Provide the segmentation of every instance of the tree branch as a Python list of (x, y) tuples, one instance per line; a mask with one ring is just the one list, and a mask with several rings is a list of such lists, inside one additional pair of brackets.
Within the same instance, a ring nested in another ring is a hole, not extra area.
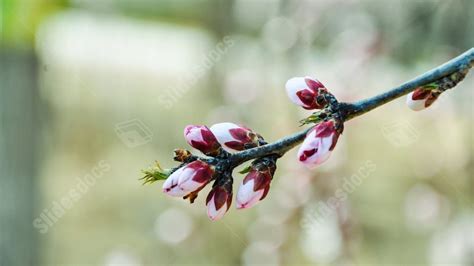
[[(401, 85), (381, 94), (353, 103), (339, 103), (339, 110), (343, 122), (347, 121), (363, 114), (413, 91), (417, 88), (440, 80), (446, 77), (457, 73), (453, 87), (466, 75), (470, 68), (474, 66), (474, 48), (472, 48), (455, 58)], [(261, 146), (236, 153), (231, 155), (228, 159), (232, 166), (236, 166), (246, 161), (272, 154), (277, 154), (281, 156), (288, 151), (303, 141), (307, 133), (312, 128), (309, 128), (271, 143)]]
[[(442, 92), (458, 85), (474, 65), (474, 47), (461, 55), (444, 64), (384, 93), (353, 103), (340, 102), (318, 81), (308, 78), (293, 78), (287, 82), (302, 81), (307, 88), (295, 93), (307, 109), (316, 110), (313, 114), (301, 121), (303, 125), (312, 123), (311, 127), (271, 143), (267, 144), (263, 137), (247, 128), (230, 123), (215, 124), (211, 128), (201, 125), (190, 125), (185, 128), (184, 133), (187, 143), (201, 151), (206, 157), (197, 156), (185, 149), (175, 149), (174, 160), (180, 162), (179, 166), (165, 170), (158, 165), (144, 171), (143, 183), (152, 183), (159, 180), (166, 180), (163, 185), (163, 192), (171, 196), (182, 197), (193, 203), (201, 190), (212, 181), (212, 188), (206, 199), (208, 216), (213, 220), (220, 219), (229, 208), (233, 195), (233, 170), (246, 161), (254, 160), (251, 165), (239, 172), (246, 175), (239, 188), (236, 198), (238, 209), (249, 208), (265, 197), (269, 190), (277, 165), (277, 159), (307, 138), (299, 154), (299, 161), (310, 166), (322, 163), (333, 149), (344, 128), (344, 122), (361, 115), (402, 96), (412, 92), (407, 101), (409, 107), (416, 111), (421, 109), (418, 103), (422, 102), (422, 109), (430, 106)], [(225, 150), (243, 150), (236, 153), (231, 153)], [(303, 99), (310, 101), (311, 105), (307, 107)], [(292, 86), (287, 86), (287, 90), (293, 90)], [(306, 95), (300, 94), (304, 91)]]

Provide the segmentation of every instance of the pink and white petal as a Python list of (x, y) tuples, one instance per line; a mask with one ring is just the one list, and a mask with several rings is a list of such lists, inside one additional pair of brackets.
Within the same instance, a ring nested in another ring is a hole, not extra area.
[(209, 202), (207, 205), (207, 213), (209, 218), (214, 221), (221, 219), (225, 214), (227, 210), (227, 204), (225, 204), (218, 210), (217, 211), (214, 202), (214, 196)]
[(309, 164), (306, 164), (309, 168), (313, 168), (323, 163), (330, 157), (331, 151), (329, 150), (332, 144), (332, 137), (333, 135), (329, 136), (331, 137), (321, 138), (318, 144), (318, 150), (314, 155), (307, 159)]
[(243, 128), (235, 124), (227, 122), (222, 123), (216, 124), (210, 127), (211, 132), (213, 133), (219, 143), (227, 152), (234, 153), (240, 151), (235, 149), (234, 149), (226, 145), (227, 144), (225, 143), (239, 141), (234, 138), (230, 132), (231, 129), (239, 128)]
[(240, 200), (239, 202), (239, 199), (236, 200), (237, 202), (236, 208), (239, 209), (245, 209), (250, 208), (257, 204), (260, 200), (263, 195), (264, 191), (263, 188), (262, 190), (254, 191), (252, 195), (251, 195), (245, 200)]
[[(304, 152), (308, 150), (306, 149), (304, 149), (303, 146), (299, 148), (298, 155), (298, 159), (302, 164), (311, 169), (317, 166), (316, 163), (317, 158), (318, 154), (318, 151), (313, 154), (310, 156), (305, 158), (305, 160), (301, 160), (301, 158)], [(316, 148), (320, 145), (315, 145), (317, 146), (313, 149), (318, 149)]]
[[(177, 186), (178, 182), (178, 178), (176, 177), (172, 177), (172, 175), (165, 180), (162, 187), (164, 192), (169, 189), (173, 188), (173, 187)], [(176, 170), (178, 171), (181, 169)]]
[[(195, 127), (190, 130), (189, 129), (187, 136), (185, 133), (185, 137), (188, 142), (191, 140), (198, 142), (205, 142), (202, 136), (201, 129), (202, 128), (196, 127)], [(186, 130), (185, 131), (186, 133)]]
[(304, 151), (309, 150), (311, 150), (318, 147), (319, 143), (319, 138), (316, 138), (316, 130), (312, 129), (307, 135), (299, 149), (298, 154), (298, 159), (302, 155)]
[(413, 98), (412, 97), (414, 92), (411, 92), (411, 93), (407, 95), (406, 103), (409, 108), (415, 111), (419, 111), (425, 109), (425, 99), (419, 100), (413, 100)]
[(250, 180), (244, 184), (242, 183), (239, 188), (237, 194), (236, 198), (237, 200), (241, 199), (245, 199), (249, 198), (254, 191), (254, 186), (255, 184), (254, 179), (252, 179)]
[(195, 169), (188, 167), (184, 166), (183, 168), (184, 168), (181, 172), (179, 176), (178, 183), (180, 185), (186, 182), (191, 180), (193, 177), (196, 171)]
[(301, 77), (295, 77), (288, 80), (285, 85), (287, 94), (291, 101), (296, 104), (301, 106), (305, 106), (305, 105), (298, 96), (297, 93), (298, 92), (302, 90), (307, 89), (307, 85), (305, 81), (305, 78)]
[[(324, 138), (312, 138), (308, 140), (305, 139), (303, 144), (298, 152), (298, 157), (299, 161), (309, 168), (312, 169), (326, 161), (330, 157), (331, 151), (329, 150), (332, 144), (332, 139), (334, 135), (332, 134), (331, 136)], [(300, 159), (305, 150), (309, 150), (312, 149), (318, 149), (315, 153), (303, 160)]]
[(307, 134), (301, 146), (303, 147), (304, 146), (308, 148), (316, 147), (314, 146), (317, 145), (317, 136), (316, 138), (317, 133), (315, 129), (316, 128), (312, 128)]
[(320, 142), (319, 151), (318, 149), (319, 156), (315, 162), (317, 165), (321, 164), (327, 160), (330, 156), (331, 152), (330, 149), (332, 145), (333, 141), (334, 134), (331, 135), (331, 136), (324, 138), (322, 138)]
[(240, 187), (239, 188), (236, 198), (237, 205), (236, 206), (237, 209), (248, 208), (252, 206), (257, 202), (258, 202), (261, 197), (263, 194), (263, 190), (255, 191), (254, 190), (255, 181), (253, 180), (254, 179), (250, 180), (244, 184), (242, 183)]
[(167, 178), (163, 184), (163, 192), (168, 195), (172, 196), (179, 197), (186, 195), (187, 193), (179, 188), (178, 186), (179, 178), (184, 169), (184, 167), (182, 167), (177, 170)]
[(177, 197), (183, 197), (188, 194), (190, 193), (188, 192), (183, 190), (179, 187), (177, 186), (166, 192), (164, 193), (170, 196)]
[(239, 128), (239, 126), (235, 124), (227, 122), (223, 122), (225, 123), (220, 123), (212, 125), (210, 128), (211, 132), (213, 133), (217, 140), (221, 145), (226, 142), (233, 141), (235, 140), (230, 133), (230, 130), (235, 128)]
[(205, 184), (197, 182), (192, 180), (188, 180), (188, 181), (178, 185), (179, 188), (184, 191), (192, 192), (198, 189)]

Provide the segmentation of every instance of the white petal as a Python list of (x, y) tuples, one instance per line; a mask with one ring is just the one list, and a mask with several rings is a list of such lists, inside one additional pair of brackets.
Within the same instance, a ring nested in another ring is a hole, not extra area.
[(194, 175), (195, 171), (195, 169), (188, 167), (184, 166), (182, 171), (181, 172), (179, 176), (178, 183), (179, 184), (185, 183), (186, 182), (191, 179)]
[(297, 92), (302, 90), (308, 88), (304, 77), (295, 77), (288, 80), (285, 85), (287, 94), (291, 101), (296, 104), (301, 106), (305, 106), (305, 105), (296, 94)]
[(189, 168), (184, 169), (180, 176), (178, 181), (178, 185), (179, 189), (188, 193), (196, 190), (201, 187), (204, 183), (200, 183), (193, 180), (195, 173), (196, 175), (196, 170), (188, 167)]
[(313, 135), (307, 137), (300, 148), (298, 152), (298, 160), (305, 150), (310, 150), (317, 147), (317, 152), (308, 158), (304, 161), (299, 161), (306, 166), (311, 169), (323, 163), (330, 157), (331, 151), (329, 150), (332, 145), (332, 139), (335, 134), (331, 134), (329, 137), (323, 138), (316, 138), (312, 137)]
[(316, 137), (316, 130), (312, 129), (307, 135), (300, 147), (297, 154), (299, 161), (299, 159), (304, 152), (304, 151), (313, 149), (314, 148), (318, 147), (319, 141)]
[(256, 191), (253, 190), (254, 184), (254, 180), (252, 179), (245, 184), (241, 184), (238, 191), (236, 198), (236, 203), (237, 201), (236, 208), (238, 209), (249, 208), (253, 206), (259, 201), (262, 196), (264, 192), (264, 190), (263, 189)]
[(163, 192), (168, 195), (177, 197), (181, 197), (187, 194), (188, 193), (184, 191), (179, 188), (177, 184), (181, 173), (182, 173), (184, 167), (182, 167), (174, 172), (174, 173), (167, 178), (163, 184)]
[(167, 178), (163, 184), (163, 189), (167, 189), (172, 187), (173, 186), (178, 184), (179, 177), (181, 173), (182, 172), (184, 167), (182, 167), (178, 169)]
[(231, 129), (237, 128), (241, 128), (241, 127), (235, 124), (227, 122), (215, 124), (214, 125), (210, 127), (211, 132), (213, 133), (217, 140), (225, 150), (232, 153), (237, 152), (237, 150), (232, 149), (226, 146), (225, 143), (231, 141), (235, 141), (236, 139), (232, 137), (232, 136), (229, 131)]
[(200, 127), (196, 127), (189, 131), (189, 132), (185, 137), (188, 142), (191, 142), (191, 140), (198, 142), (204, 142), (204, 140), (202, 136), (201, 129)]
[(212, 198), (207, 205), (207, 213), (210, 219), (215, 220), (213, 221), (221, 219), (223, 217), (227, 210), (227, 204), (225, 204), (218, 210), (216, 210), (216, 207), (214, 203), (214, 197), (212, 197)]
[(200, 188), (203, 184), (204, 183), (199, 183), (195, 181), (191, 180), (189, 180), (181, 184), (179, 184), (179, 188), (184, 191), (191, 192), (192, 192)]
[(182, 197), (188, 194), (188, 192), (182, 190), (177, 186), (167, 192), (164, 193), (168, 195), (170, 196), (177, 197)]
[(425, 101), (427, 100), (414, 100), (413, 101), (412, 96), (414, 92), (411, 92), (411, 93), (407, 95), (406, 103), (409, 108), (415, 111), (419, 111), (425, 109)]
[(247, 201), (251, 197), (254, 192), (253, 190), (254, 184), (255, 184), (254, 179), (252, 179), (250, 180), (244, 184), (242, 183), (239, 188), (238, 191), (236, 198), (236, 200), (241, 202), (243, 203)]
[(211, 126), (210, 129), (213, 134), (218, 133), (218, 134), (224, 131), (227, 132), (228, 132), (228, 130), (235, 128), (240, 128), (239, 126), (233, 123), (228, 122), (224, 122), (222, 123), (218, 123)]

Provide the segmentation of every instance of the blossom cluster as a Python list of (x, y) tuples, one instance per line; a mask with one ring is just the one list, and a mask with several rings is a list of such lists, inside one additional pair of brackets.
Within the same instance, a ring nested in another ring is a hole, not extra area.
[[(171, 174), (166, 180), (163, 185), (163, 192), (171, 196), (189, 198), (192, 200), (196, 197), (198, 192), (213, 180), (216, 180), (206, 199), (208, 216), (213, 220), (217, 220), (223, 217), (231, 205), (232, 199), (232, 178), (228, 173), (233, 169), (216, 169), (216, 165), (209, 163), (202, 159), (197, 159), (191, 162), (186, 163)], [(184, 136), (189, 145), (207, 155), (211, 157), (215, 157), (224, 156), (229, 153), (233, 153), (258, 146), (262, 144), (263, 140), (261, 136), (250, 129), (236, 124), (226, 122), (213, 125), (209, 128), (203, 125), (189, 125), (184, 130)], [(249, 208), (255, 205), (259, 200), (263, 199), (268, 191), (275, 167), (275, 160), (268, 164), (269, 158), (262, 158), (261, 160), (257, 160), (249, 167), (247, 176), (243, 180), (236, 197), (237, 207), (239, 209)], [(185, 157), (189, 157), (188, 153)]]
[[(340, 134), (342, 134), (342, 130), (341, 121), (333, 117), (326, 117), (325, 120), (320, 122), (309, 131), (298, 152), (298, 160), (309, 168), (313, 168), (318, 165), (326, 161), (335, 147)], [(330, 93), (320, 81), (309, 77), (296, 77), (287, 81), (286, 86), (286, 90), (289, 97), (294, 103), (308, 110), (316, 110), (326, 108), (329, 104), (327, 97)]]
[[(210, 127), (203, 125), (187, 125), (184, 130), (184, 137), (189, 145), (198, 150), (211, 159), (194, 156), (187, 150), (177, 150), (175, 159), (183, 164), (169, 173), (163, 185), (163, 192), (170, 196), (188, 198), (192, 203), (201, 190), (208, 184), (215, 181), (206, 199), (207, 213), (212, 220), (219, 220), (229, 209), (233, 198), (232, 185), (233, 181), (232, 171), (235, 166), (224, 163), (227, 158), (234, 153), (253, 148), (266, 144), (262, 137), (247, 127), (228, 122), (215, 124)], [(276, 161), (282, 155), (276, 154), (270, 154), (256, 159), (242, 172), (246, 174), (239, 187), (236, 196), (236, 209), (242, 209), (250, 208), (266, 197), (276, 169)], [(339, 136), (342, 132), (337, 120), (329, 116), (322, 120), (309, 130), (298, 152), (298, 160), (305, 165), (312, 168), (326, 161), (334, 148)], [(286, 84), (286, 90), (291, 101), (307, 110), (318, 110), (327, 108), (330, 103), (327, 96), (331, 95), (322, 83), (315, 79), (308, 77), (297, 77), (289, 80)]]
[[(158, 166), (159, 171), (151, 172), (146, 172), (145, 182), (151, 182), (162, 179), (166, 179), (163, 185), (163, 192), (171, 196), (189, 199), (192, 204), (199, 193), (207, 184), (213, 182), (212, 188), (206, 197), (207, 214), (213, 220), (221, 219), (230, 208), (233, 197), (233, 181), (232, 173), (233, 169), (247, 160), (234, 160), (245, 155), (245, 150), (258, 147), (267, 144), (261, 135), (244, 126), (228, 122), (223, 122), (208, 127), (204, 125), (187, 125), (184, 130), (184, 138), (189, 145), (203, 153), (206, 157), (199, 157), (184, 149), (175, 150), (175, 160), (182, 163), (176, 168), (165, 171)], [(309, 168), (313, 168), (325, 162), (331, 155), (343, 130), (343, 125), (347, 104), (340, 104), (324, 85), (319, 81), (310, 77), (295, 77), (287, 81), (285, 86), (288, 97), (293, 103), (313, 112), (308, 118), (302, 120), (304, 124), (314, 124), (306, 133), (297, 153), (297, 160)], [(266, 197), (269, 191), (271, 182), (275, 173), (277, 160), (284, 154), (286, 150), (281, 152), (276, 151), (259, 156), (251, 157), (254, 161), (240, 173), (247, 174), (242, 180), (236, 194), (235, 200), (237, 209), (244, 209), (251, 208)], [(455, 86), (456, 82), (447, 79), (417, 88), (407, 96), (407, 105), (414, 110), (420, 110), (428, 107), (447, 89)], [(459, 79), (465, 77), (461, 75)]]
[[(239, 173), (246, 175), (241, 181), (235, 199), (237, 209), (245, 209), (253, 207), (267, 196), (275, 173), (277, 160), (298, 143), (302, 143), (297, 153), (297, 160), (309, 168), (313, 168), (325, 162), (331, 155), (344, 128), (344, 122), (367, 112), (405, 94), (413, 88), (415, 84), (423, 84), (408, 94), (406, 102), (411, 109), (418, 111), (431, 106), (443, 92), (455, 86), (462, 81), (472, 66), (472, 49), (456, 59), (390, 91), (356, 103), (340, 103), (319, 80), (309, 77), (295, 77), (286, 82), (286, 92), (291, 101), (306, 110), (312, 111), (311, 115), (300, 121), (304, 124), (312, 124), (311, 128), (281, 139), (268, 145), (261, 135), (244, 126), (228, 122), (215, 124), (209, 127), (202, 125), (190, 125), (185, 127), (184, 136), (188, 144), (206, 156), (198, 156), (185, 149), (175, 149), (175, 160), (182, 164), (172, 169), (162, 169), (159, 164), (154, 168), (144, 171), (143, 183), (150, 183), (164, 179), (163, 192), (171, 196), (189, 199), (192, 204), (199, 193), (207, 184), (213, 183), (206, 199), (207, 213), (212, 220), (221, 219), (230, 208), (233, 197), (233, 170), (238, 166), (253, 159), (250, 165)], [(452, 74), (442, 75), (448, 72)]]

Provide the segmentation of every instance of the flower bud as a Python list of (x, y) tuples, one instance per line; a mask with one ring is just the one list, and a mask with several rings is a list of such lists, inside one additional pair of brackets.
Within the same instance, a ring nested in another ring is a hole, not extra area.
[(166, 180), (163, 185), (163, 192), (171, 196), (181, 197), (186, 195), (194, 191), (198, 190), (205, 185), (211, 180), (214, 170), (206, 163), (199, 160), (196, 160), (180, 168), (170, 175)]
[(210, 219), (217, 220), (221, 219), (228, 210), (231, 204), (232, 200), (232, 184), (227, 184), (222, 186), (214, 186), (208, 195), (206, 201), (207, 209), (207, 213)]
[(268, 164), (253, 165), (250, 171), (244, 179), (237, 193), (236, 200), (237, 204), (236, 209), (242, 209), (249, 208), (255, 205), (258, 201), (263, 200), (266, 196), (269, 190), (271, 181), (276, 168), (274, 160)]
[(299, 161), (306, 165), (307, 167), (312, 168), (324, 162), (328, 159), (338, 140), (339, 134), (335, 127), (334, 121), (327, 121), (319, 124), (314, 127), (307, 135), (300, 148), (298, 152), (298, 157)]
[(163, 192), (171, 196), (177, 197), (181, 197), (186, 195), (187, 193), (179, 188), (178, 185), (179, 178), (183, 171), (185, 167), (181, 167), (174, 172), (167, 178), (163, 184)]
[(255, 147), (259, 145), (259, 139), (258, 135), (249, 129), (229, 122), (219, 123), (212, 126), (210, 128), (211, 131), (225, 150), (229, 152), (234, 152), (243, 150)]
[(409, 108), (415, 111), (419, 111), (424, 109), (430, 106), (438, 97), (440, 93), (436, 90), (427, 88), (419, 87), (409, 94), (408, 94), (406, 102)]
[(311, 110), (314, 109), (322, 109), (326, 104), (325, 100), (318, 100), (318, 96), (327, 91), (323, 84), (317, 80), (309, 77), (295, 77), (288, 80), (285, 85), (287, 93), (292, 102), (303, 107), (305, 109)]
[(207, 126), (201, 125), (203, 126), (195, 125), (188, 125), (184, 130), (184, 136), (188, 144), (202, 152), (207, 155), (215, 154), (219, 150), (220, 146), (216, 138)]

